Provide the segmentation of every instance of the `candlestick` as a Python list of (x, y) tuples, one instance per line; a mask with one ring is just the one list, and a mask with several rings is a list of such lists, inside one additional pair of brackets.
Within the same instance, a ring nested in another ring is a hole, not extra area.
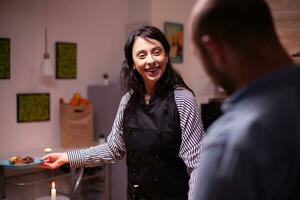
[(56, 194), (55, 183), (56, 182), (52, 181), (51, 195), (51, 200), (56, 200)]

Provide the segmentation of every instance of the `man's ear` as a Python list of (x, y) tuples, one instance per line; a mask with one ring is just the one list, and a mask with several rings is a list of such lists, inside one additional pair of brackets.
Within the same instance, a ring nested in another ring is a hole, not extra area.
[(208, 35), (204, 35), (201, 39), (201, 43), (203, 47), (204, 48), (205, 48), (211, 59), (213, 63), (216, 67), (220, 67), (224, 66), (226, 59), (224, 49), (221, 43), (214, 39)]

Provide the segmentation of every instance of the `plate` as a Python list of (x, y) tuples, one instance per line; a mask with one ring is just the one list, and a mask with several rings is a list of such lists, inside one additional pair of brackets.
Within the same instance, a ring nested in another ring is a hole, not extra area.
[(31, 168), (35, 167), (43, 162), (40, 158), (34, 158), (34, 162), (33, 163), (23, 164), (11, 164), (9, 160), (4, 160), (0, 161), (0, 165), (7, 168), (18, 169), (24, 169)]

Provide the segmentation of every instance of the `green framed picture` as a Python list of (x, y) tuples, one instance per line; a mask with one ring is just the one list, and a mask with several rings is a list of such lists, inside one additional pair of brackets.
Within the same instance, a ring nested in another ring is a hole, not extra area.
[(56, 42), (56, 78), (59, 79), (76, 79), (77, 75), (77, 44), (75, 43), (61, 42)]
[(49, 121), (50, 119), (50, 94), (48, 93), (20, 93), (18, 94), (17, 95), (17, 122), (30, 122), (45, 121)]
[(8, 38), (0, 38), (0, 79), (10, 79), (10, 39)]
[(164, 32), (167, 39), (170, 45), (170, 54), (169, 52), (171, 62), (174, 63), (182, 63), (183, 61), (183, 24), (171, 22), (165, 22), (164, 25)]

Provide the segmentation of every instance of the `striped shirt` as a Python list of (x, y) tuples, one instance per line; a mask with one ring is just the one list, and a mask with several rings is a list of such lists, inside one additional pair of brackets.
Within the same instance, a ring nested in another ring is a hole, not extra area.
[[(182, 140), (179, 153), (179, 156), (184, 162), (190, 175), (189, 188), (190, 186), (189, 195), (189, 200), (191, 197), (193, 192), (195, 180), (195, 168), (197, 167), (200, 154), (203, 145), (204, 131), (198, 106), (195, 98), (191, 92), (181, 88), (174, 91), (174, 96), (180, 118), (180, 125), (182, 132)], [(110, 133), (107, 138), (107, 142), (103, 144), (85, 149), (67, 152), (71, 167), (78, 167), (82, 166), (91, 167), (113, 163), (123, 158), (126, 152), (126, 148), (123, 137), (123, 114), (131, 94), (127, 92), (122, 98)]]

